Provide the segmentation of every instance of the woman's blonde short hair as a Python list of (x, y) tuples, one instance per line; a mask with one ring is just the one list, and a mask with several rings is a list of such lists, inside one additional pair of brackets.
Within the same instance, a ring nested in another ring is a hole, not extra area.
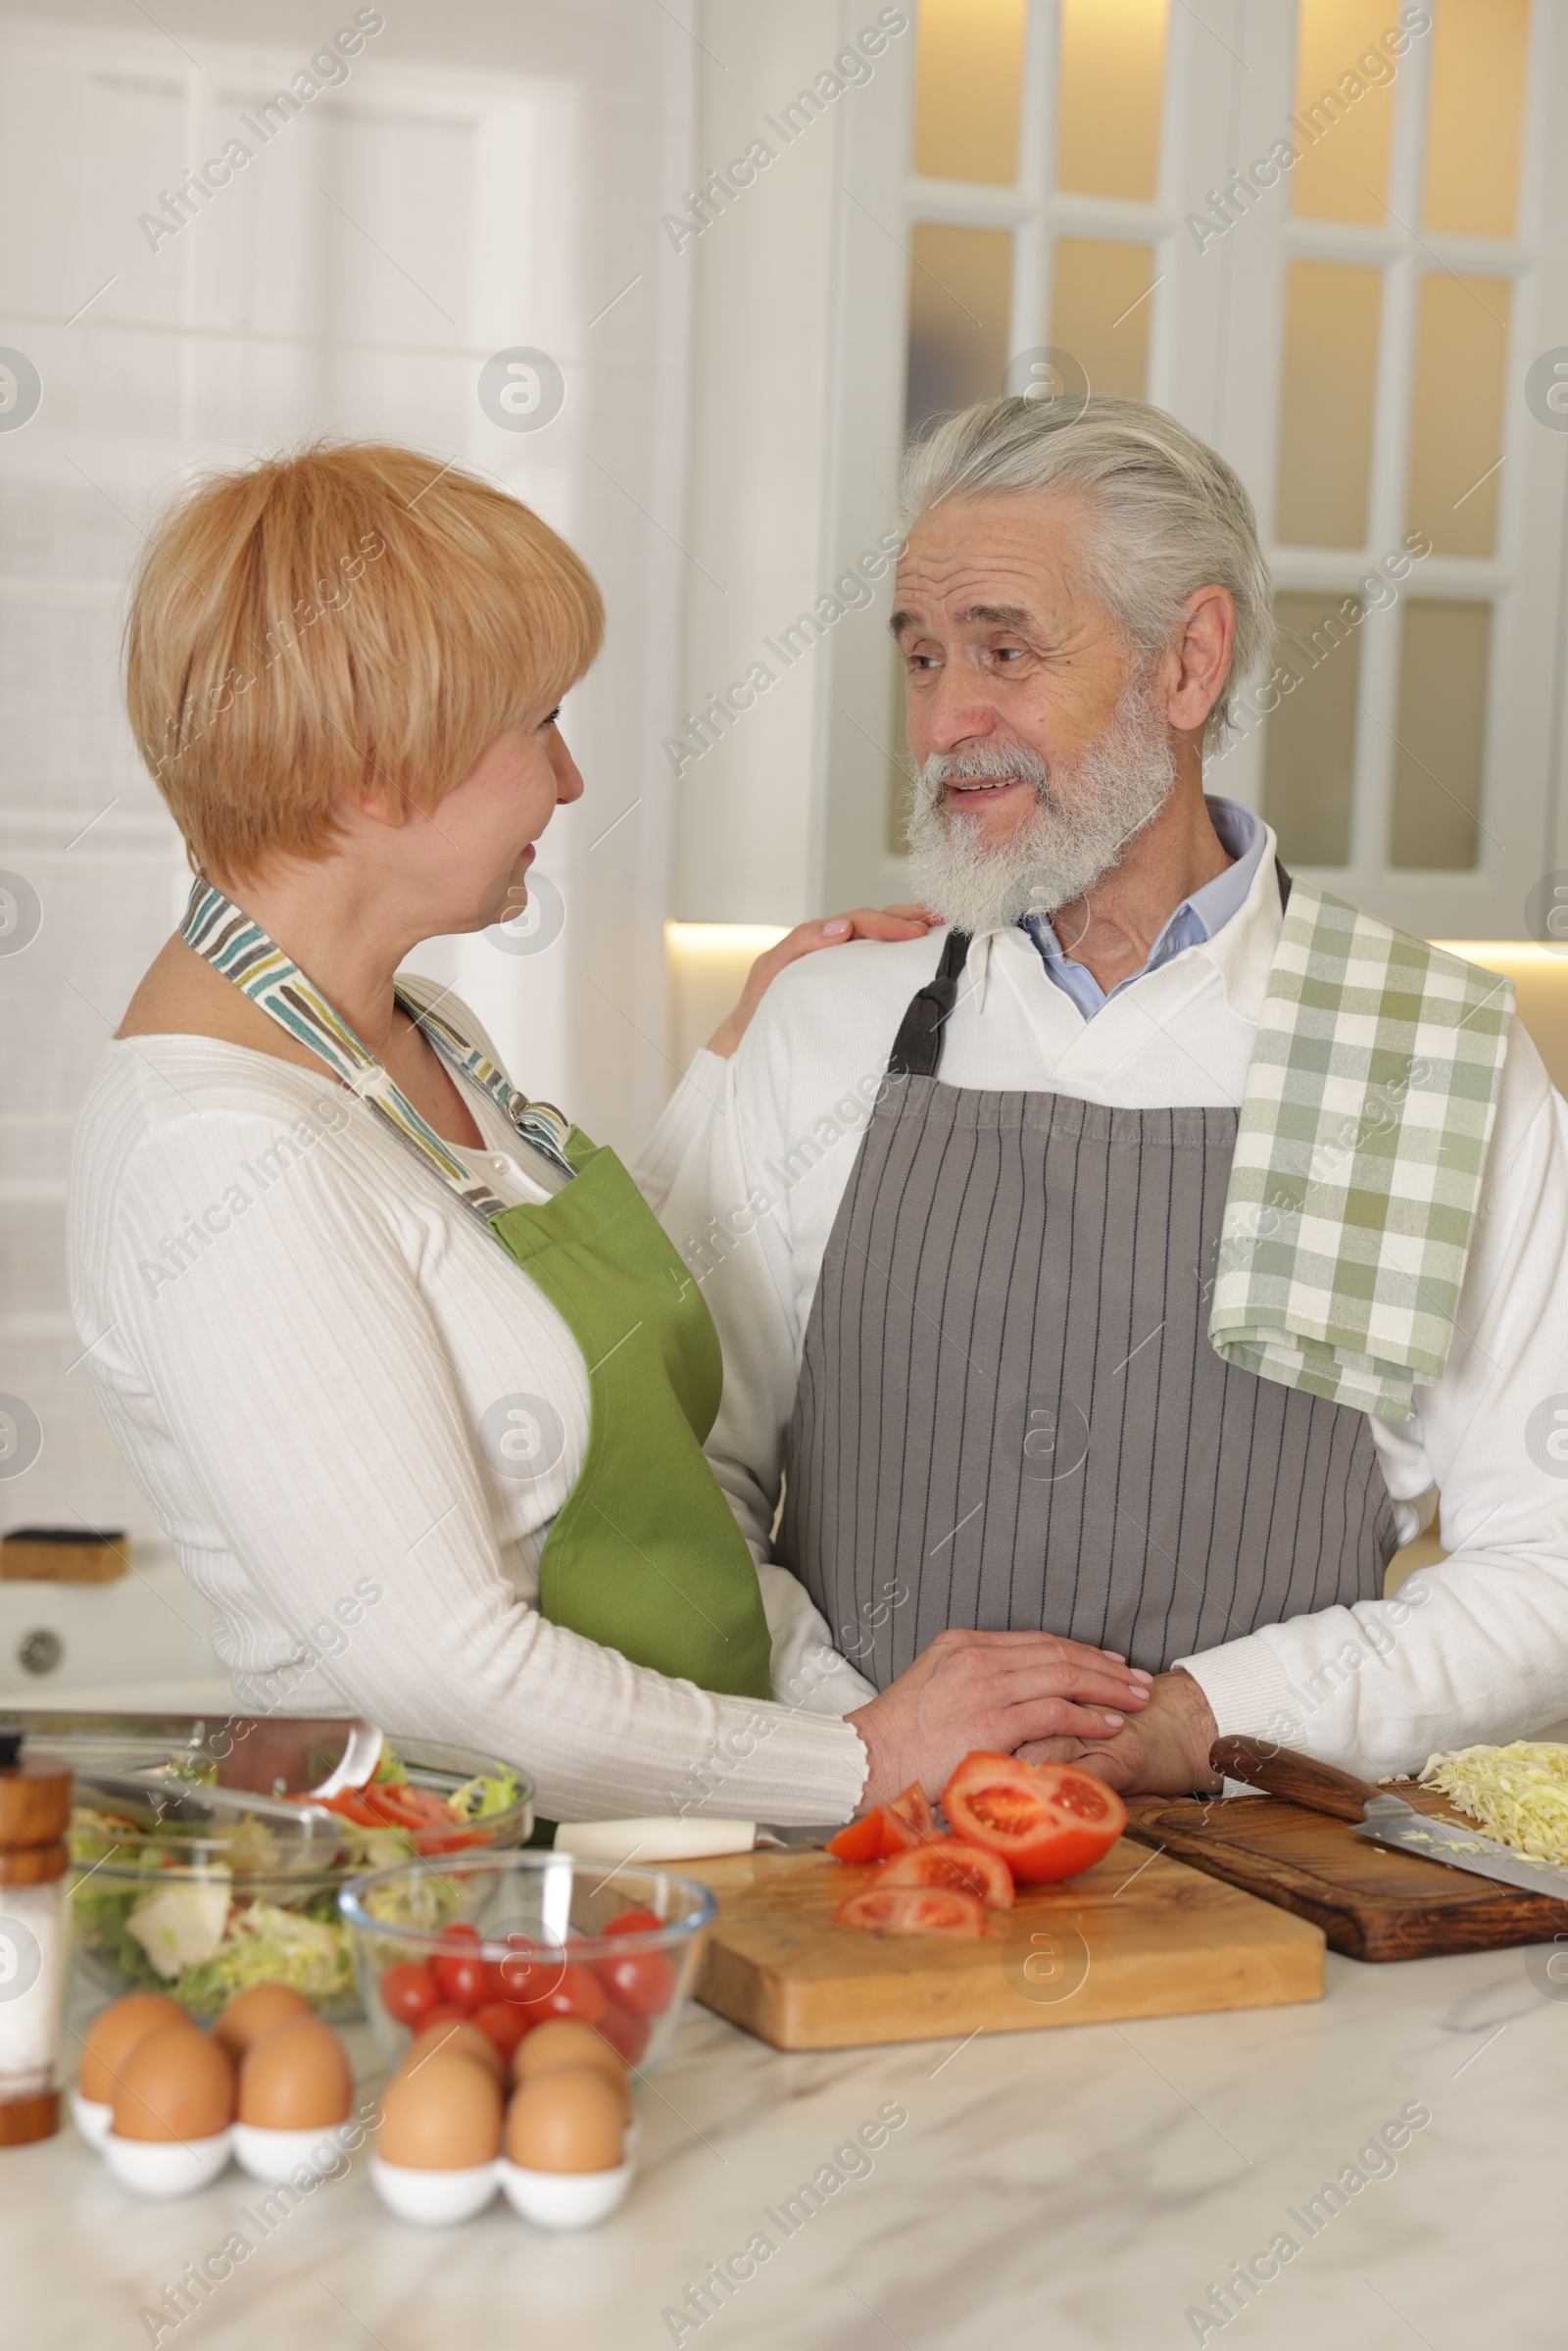
[(159, 522), (135, 573), (125, 635), (125, 700), (138, 748), (203, 873), (240, 879), (279, 853), (314, 858), (328, 853), (343, 801), (380, 784), (416, 809), (430, 810), (502, 732), (546, 709), (587, 670), (603, 640), (603, 599), (576, 553), (527, 507), (461, 468), (398, 445), (321, 444), (205, 480), (175, 502)]

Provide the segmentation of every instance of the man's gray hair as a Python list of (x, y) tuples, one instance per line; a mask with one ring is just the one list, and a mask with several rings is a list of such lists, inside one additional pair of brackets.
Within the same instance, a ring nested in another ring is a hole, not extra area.
[(1234, 698), (1264, 656), (1273, 635), (1272, 587), (1250, 498), (1233, 467), (1166, 412), (1125, 396), (1099, 393), (1082, 402), (1051, 403), (1011, 396), (978, 404), (948, 419), (906, 451), (901, 487), (908, 525), (943, 499), (1065, 492), (1083, 497), (1096, 525), (1082, 548), (1088, 589), (1138, 651), (1152, 657), (1169, 645), (1185, 600), (1205, 584), (1225, 587), (1235, 604), (1237, 630), (1230, 674), (1206, 723), (1206, 741), (1217, 744), (1232, 721)]

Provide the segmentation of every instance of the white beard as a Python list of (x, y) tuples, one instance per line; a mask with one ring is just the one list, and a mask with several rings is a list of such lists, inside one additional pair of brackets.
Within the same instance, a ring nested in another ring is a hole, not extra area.
[[(1124, 694), (1106, 730), (1069, 764), (1058, 762), (1054, 772), (1034, 751), (992, 744), (927, 759), (918, 774), (908, 820), (909, 895), (941, 913), (952, 926), (976, 935), (1011, 925), (1027, 914), (1051, 912), (1085, 896), (1118, 861), (1128, 843), (1158, 814), (1176, 781), (1176, 762), (1164, 719), (1133, 686)], [(942, 808), (942, 786), (951, 781), (976, 781), (1014, 777), (1034, 785), (1039, 804), (1004, 842), (986, 847), (980, 836), (980, 817)]]

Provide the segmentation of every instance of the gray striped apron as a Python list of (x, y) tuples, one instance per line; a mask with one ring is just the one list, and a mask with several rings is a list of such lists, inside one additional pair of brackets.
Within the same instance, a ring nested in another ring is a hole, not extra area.
[(909, 1004), (830, 1236), (811, 1306), (787, 1450), (781, 1552), (862, 1673), (883, 1689), (946, 1628), (1043, 1629), (1119, 1650), (1150, 1671), (1297, 1615), (1382, 1596), (1384, 1570), (1396, 1544), (1394, 1514), (1365, 1414), (1226, 1365), (1206, 1339), (1208, 1306), (1239, 1113), (1223, 1106), (1135, 1110), (1048, 1092), (998, 1092), (944, 1085), (935, 1074), (969, 939), (950, 932), (936, 977)]

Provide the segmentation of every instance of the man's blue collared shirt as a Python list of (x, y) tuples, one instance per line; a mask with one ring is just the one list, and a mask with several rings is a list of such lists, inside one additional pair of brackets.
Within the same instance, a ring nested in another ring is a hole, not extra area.
[(1141, 970), (1118, 983), (1106, 996), (1086, 966), (1065, 955), (1048, 915), (1025, 916), (1021, 925), (1035, 941), (1050, 978), (1071, 998), (1087, 1021), (1114, 996), (1188, 948), (1209, 940), (1242, 908), (1264, 852), (1267, 830), (1255, 814), (1230, 800), (1205, 796), (1205, 803), (1218, 839), (1235, 861), (1184, 900), (1165, 923)]

